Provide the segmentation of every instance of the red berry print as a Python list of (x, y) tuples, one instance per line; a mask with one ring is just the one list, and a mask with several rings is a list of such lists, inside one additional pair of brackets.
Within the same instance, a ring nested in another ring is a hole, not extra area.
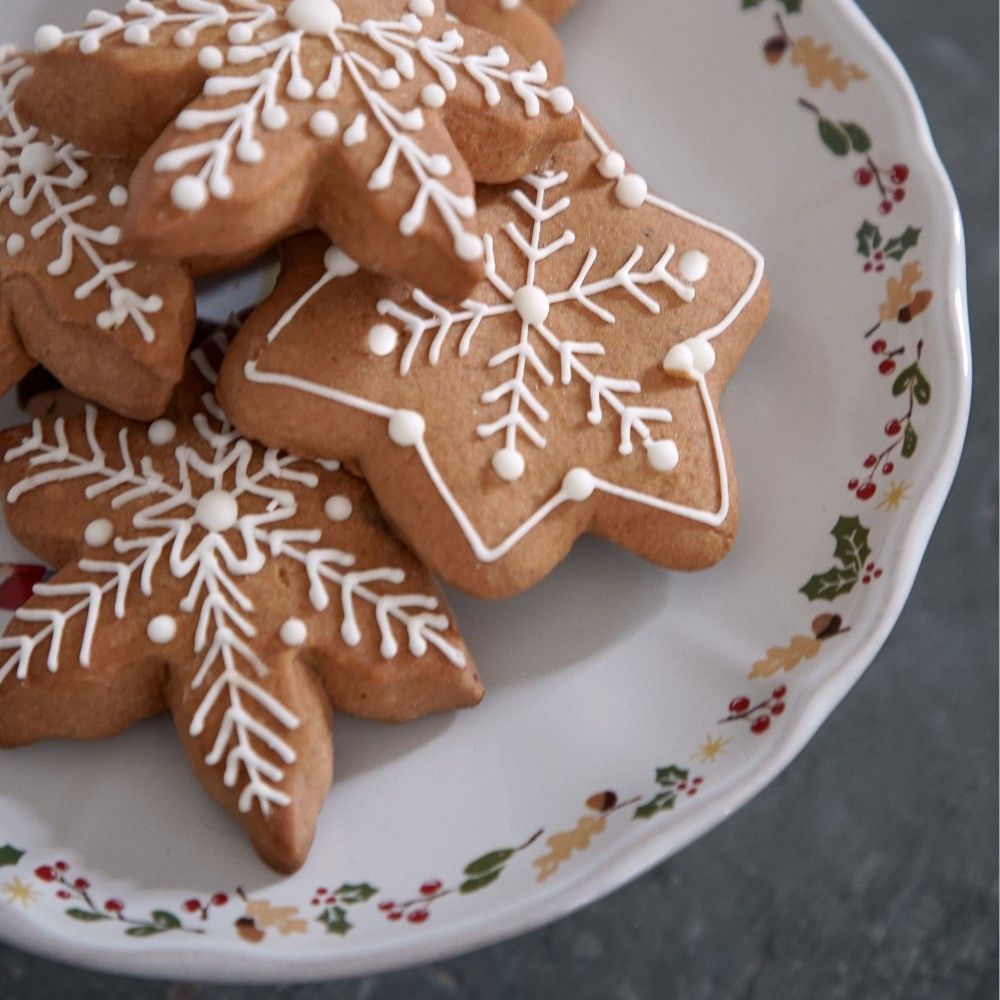
[(878, 460), (876, 455), (870, 453), (865, 460), (864, 465), (865, 468), (872, 468), (876, 465)]
[(771, 706), (771, 712), (773, 716), (780, 716), (785, 710), (785, 703), (781, 701), (778, 701)]
[(882, 201), (879, 207), (879, 210), (882, 215), (889, 215), (893, 210), (893, 202), (887, 199)]
[(396, 904), (392, 901), (388, 901), (379, 902), (378, 907), (379, 911), (383, 912), (387, 912), (393, 910)]
[(855, 478), (849, 481), (848, 485), (848, 489), (853, 492), (858, 488), (859, 484), (859, 480)]
[(48, 866), (41, 866), (35, 869), (35, 873), (36, 877), (43, 881), (50, 882), (54, 881), (57, 876), (52, 867)]
[(74, 881), (73, 885), (75, 889), (82, 891), (86, 890), (90, 888), (90, 882), (83, 878), (78, 878)]
[(888, 462), (883, 465), (882, 471), (884, 475), (891, 475), (893, 472), (895, 467), (892, 462)]
[(183, 902), (183, 909), (189, 913), (195, 913), (201, 910), (201, 904), (199, 900), (193, 898)]
[(869, 482), (860, 487), (855, 494), (863, 501), (866, 501), (871, 499), (877, 491), (877, 489), (874, 483)]
[(896, 436), (901, 432), (902, 426), (899, 420), (893, 419), (888, 422), (885, 427), (885, 432), (887, 436)]
[(220, 907), (227, 905), (228, 901), (228, 895), (221, 893), (213, 895), (211, 902), (213, 906)]
[(787, 692), (787, 688), (784, 684), (773, 690), (772, 696), (773, 698), (780, 699), (784, 698)]
[(900, 203), (904, 201), (906, 196), (906, 191), (902, 188), (896, 188), (893, 193), (893, 198), (896, 203)]
[(872, 345), (872, 352), (878, 355), (883, 353), (887, 347), (886, 341), (882, 339), (877, 339)]
[(424, 896), (430, 896), (439, 892), (442, 887), (442, 882), (439, 880), (429, 880), (420, 887), (420, 894)]
[(760, 735), (764, 733), (769, 729), (771, 722), (770, 718), (764, 714), (754, 719), (751, 725), (751, 732), (756, 735)]
[(430, 912), (426, 909), (418, 909), (410, 912), (407, 916), (408, 921), (415, 924), (420, 924), (426, 921), (430, 915)]
[(109, 899), (104, 905), (105, 910), (111, 913), (120, 913), (124, 911), (125, 905), (123, 901), (116, 899)]
[(910, 172), (908, 166), (904, 164), (895, 164), (892, 168), (890, 175), (890, 179), (892, 183), (897, 185), (904, 184), (909, 177)]
[(736, 714), (740, 714), (747, 711), (751, 705), (749, 698), (744, 696), (740, 696), (735, 698), (730, 702), (729, 707), (730, 712)]
[(887, 359), (880, 363), (879, 368), (879, 372), (884, 376), (888, 376), (893, 374), (897, 368), (895, 361)]
[(855, 180), (858, 186), (865, 187), (869, 186), (874, 179), (874, 175), (871, 170), (864, 167), (861, 167), (855, 173)]
[(398, 921), (402, 919), (403, 915), (402, 910), (395, 910), (387, 914), (387, 919), (394, 921)]
[(72, 898), (72, 894), (65, 890), (59, 890), (56, 895), (60, 899), (64, 900), (68, 900)]
[(62, 860), (55, 862), (55, 868), (60, 872), (66, 872), (68, 869), (68, 863)]

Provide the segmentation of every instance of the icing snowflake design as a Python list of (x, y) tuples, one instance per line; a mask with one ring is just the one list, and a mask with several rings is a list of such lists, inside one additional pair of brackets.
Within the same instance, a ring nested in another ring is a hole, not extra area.
[[(28, 240), (39, 241), (57, 226), (61, 230), (60, 253), (46, 265), (48, 274), (55, 278), (67, 276), (81, 258), (88, 264), (93, 274), (74, 289), (75, 298), (82, 302), (101, 290), (107, 297), (107, 307), (98, 313), (96, 320), (101, 329), (112, 330), (131, 322), (147, 344), (155, 341), (155, 331), (150, 318), (163, 309), (163, 299), (156, 295), (144, 296), (129, 288), (122, 280), (137, 264), (122, 258), (116, 252), (122, 240), (122, 229), (114, 224), (97, 229), (81, 221), (81, 215), (105, 197), (114, 208), (124, 208), (128, 195), (121, 185), (99, 193), (84, 190), (90, 179), (86, 164), (88, 154), (57, 138), (45, 139), (36, 128), (23, 124), (15, 108), (15, 91), (33, 71), (9, 49), (0, 50), (0, 206), (4, 207), (9, 228), (2, 246), (10, 259), (24, 252)], [(35, 214), (40, 204), (45, 211), (28, 226), (18, 227), (17, 222)]]
[[(539, 265), (576, 243), (576, 232), (565, 228), (558, 237), (543, 243), (543, 224), (555, 222), (571, 203), (560, 191), (570, 178), (566, 171), (526, 176), (524, 183), (528, 190), (514, 189), (509, 196), (527, 219), (527, 226), (507, 222), (503, 231), (523, 257), (524, 269), (513, 279), (498, 272), (492, 235), (485, 236), (486, 278), (501, 300), (495, 305), (469, 298), (458, 311), (451, 311), (418, 290), (405, 306), (387, 299), (378, 303), (378, 312), (399, 322), (408, 340), (399, 360), (400, 375), (409, 375), (422, 346), (426, 346), (429, 362), (436, 366), (449, 339), (457, 340), (459, 358), (468, 358), (478, 332), (494, 318), (513, 315), (521, 321), (518, 341), (488, 359), (487, 365), (503, 379), (480, 398), (485, 407), (503, 404), (505, 411), (499, 419), (480, 424), (476, 430), (482, 439), (502, 438), (502, 446), (494, 453), (493, 466), (498, 476), (510, 482), (520, 479), (525, 470), (524, 441), (543, 451), (547, 444), (543, 429), (551, 417), (531, 384), (568, 387), (580, 381), (586, 386), (591, 404), (586, 419), (595, 426), (610, 418), (619, 422), (620, 454), (631, 455), (637, 441), (645, 450), (651, 465), (660, 471), (671, 472), (680, 458), (674, 441), (654, 434), (655, 425), (667, 425), (674, 419), (668, 410), (634, 402), (643, 389), (638, 381), (600, 375), (593, 364), (606, 354), (600, 341), (576, 341), (559, 335), (559, 307), (574, 303), (610, 326), (617, 318), (600, 300), (610, 292), (622, 290), (654, 315), (661, 307), (648, 292), (661, 285), (689, 303), (694, 297), (694, 288), (668, 270), (677, 250), (669, 245), (652, 268), (643, 272), (636, 269), (646, 250), (639, 245), (609, 278), (592, 278), (600, 253), (593, 246), (570, 287), (551, 291), (540, 282)], [(369, 337), (394, 339), (391, 331), (376, 328)]]
[[(149, 645), (165, 649), (190, 635), (190, 691), (198, 703), (190, 722), (190, 737), (199, 737), (213, 718), (218, 727), (205, 764), (224, 766), (224, 787), (239, 790), (238, 809), (246, 814), (256, 805), (264, 815), (291, 802), (281, 783), (297, 756), (289, 738), (301, 721), (275, 694), (276, 677), (261, 649), (273, 638), (260, 628), (261, 595), (251, 594), (253, 579), (278, 560), (308, 582), (309, 611), (340, 618), (339, 636), (348, 648), (360, 645), (365, 627), (376, 629), (381, 656), (392, 662), (404, 646), (414, 659), (437, 653), (455, 668), (465, 667), (465, 653), (447, 634), (451, 623), (434, 594), (406, 592), (407, 572), (395, 566), (359, 567), (353, 553), (323, 543), (323, 530), (302, 523), (295, 494), (301, 491), (330, 491), (336, 484), (337, 462), (311, 463), (252, 444), (238, 434), (208, 391), (187, 430), (163, 419), (148, 427), (148, 442), (166, 454), (136, 461), (134, 431), (122, 425), (113, 454), (99, 442), (99, 412), (88, 407), (82, 436), (69, 434), (66, 420), (58, 419), (49, 430), (39, 421), (5, 457), (5, 463), (28, 460), (24, 476), (7, 492), (6, 503), (12, 509), (49, 485), (76, 482), (97, 514), (130, 511), (129, 529), (117, 535), (108, 516), (98, 516), (85, 527), (84, 542), (96, 555), (78, 560), (73, 579), (37, 585), (31, 602), (15, 614), (15, 621), (35, 627), (0, 638), (0, 650), (10, 651), (0, 667), (0, 685), (26, 680), (33, 671), (61, 672), (73, 658), (81, 669), (91, 668), (102, 619), (142, 616), (167, 579), (184, 594), (175, 607), (163, 607), (145, 623)], [(280, 626), (277, 637), (285, 647), (300, 647), (309, 642), (309, 623), (293, 617)], [(341, 524), (356, 516), (347, 497), (334, 494), (325, 504), (327, 520)], [(67, 631), (71, 622), (83, 627), (79, 644), (67, 649)], [(216, 378), (203, 351), (195, 357), (206, 377)]]
[[(197, 213), (212, 199), (228, 200), (235, 193), (232, 164), (255, 165), (267, 157), (261, 133), (279, 133), (305, 114), (309, 133), (317, 143), (339, 142), (347, 149), (361, 146), (376, 134), (385, 151), (367, 182), (370, 192), (392, 189), (402, 168), (415, 183), (415, 196), (398, 223), (401, 234), (411, 236), (423, 227), (432, 208), (451, 233), (458, 258), (472, 262), (482, 257), (482, 241), (466, 227), (475, 215), (475, 199), (448, 183), (455, 170), (451, 156), (425, 148), (427, 113), (442, 108), (463, 77), (479, 89), (488, 108), (499, 105), (507, 92), (529, 118), (538, 117), (544, 103), (560, 114), (570, 114), (575, 102), (565, 87), (548, 88), (544, 64), (514, 69), (509, 53), (498, 45), (483, 53), (469, 53), (457, 22), (442, 21), (435, 0), (409, 0), (405, 12), (384, 19), (352, 18), (344, 11), (364, 6), (348, 0), (129, 0), (121, 15), (93, 11), (84, 30), (67, 34), (49, 24), (36, 34), (37, 50), (46, 53), (71, 38), (83, 54), (92, 54), (112, 40), (134, 47), (147, 47), (158, 33), (168, 32), (181, 50), (199, 46), (202, 34), (224, 29), (224, 44), (201, 46), (197, 61), (207, 75), (202, 101), (193, 103), (175, 119), (176, 130), (192, 139), (157, 156), (155, 172), (179, 175), (172, 184), (172, 203), (183, 212)], [(432, 33), (428, 18), (445, 27)]]
[[(415, 450), (431, 482), (482, 564), (501, 560), (558, 508), (604, 494), (716, 529), (731, 515), (730, 476), (715, 398), (733, 365), (728, 356), (722, 375), (709, 383), (718, 360), (714, 343), (738, 322), (764, 283), (763, 258), (741, 238), (653, 195), (642, 177), (628, 171), (624, 158), (584, 119), (587, 138), (564, 155), (571, 166), (534, 173), (496, 195), (486, 208), (485, 281), (456, 309), (417, 289), (372, 302), (372, 324), (363, 335), (370, 361), (333, 359), (329, 380), (293, 367), (298, 357), (315, 357), (303, 311), (338, 310), (337, 281), (351, 278), (358, 266), (336, 248), (326, 252), (322, 276), (274, 323), (260, 326), (242, 349), (241, 383), (290, 389), (382, 418), (392, 443)], [(397, 392), (411, 402), (420, 396), (406, 385), (418, 372), (421, 385), (447, 396), (449, 378), (454, 378), (455, 407), (429, 431), (424, 413), (390, 404)], [(498, 541), (487, 541), (476, 522), (480, 504), (492, 503), (497, 485), (511, 489), (510, 519)], [(556, 468), (556, 487), (531, 509), (513, 485), (529, 477), (531, 494), (538, 496), (554, 450), (559, 464), (577, 457), (569, 435), (588, 451), (590, 466)], [(449, 478), (435, 459), (433, 447), (464, 448), (490, 462), (483, 475), (462, 470)], [(706, 499), (689, 494), (694, 468), (715, 479)], [(365, 313), (355, 305), (363, 294), (354, 283), (344, 303), (353, 323)], [(433, 382), (428, 372), (460, 364), (468, 369), (468, 377), (444, 372)], [(470, 420), (474, 435), (493, 449), (460, 443)], [(714, 268), (710, 254), (725, 255), (735, 263)], [(617, 457), (607, 457), (601, 440), (611, 439)], [(577, 438), (589, 426), (599, 437)], [(584, 237), (572, 226), (589, 227)], [(687, 435), (676, 432), (681, 418)]]

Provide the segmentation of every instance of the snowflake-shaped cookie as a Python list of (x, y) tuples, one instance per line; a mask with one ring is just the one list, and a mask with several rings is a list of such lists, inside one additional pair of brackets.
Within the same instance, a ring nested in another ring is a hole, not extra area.
[(503, 37), (521, 54), (531, 61), (540, 60), (546, 65), (550, 80), (557, 81), (564, 79), (565, 57), (560, 41), (550, 26), (568, 10), (575, 0), (447, 0), (448, 9), (461, 20)]
[(292, 242), (278, 289), (245, 326), (224, 366), (220, 393), (241, 429), (273, 444), (283, 442), (316, 456), (339, 450), (366, 477), (387, 515), (418, 554), (446, 579), (477, 594), (497, 596), (521, 590), (551, 570), (582, 532), (594, 531), (668, 567), (695, 568), (714, 563), (730, 548), (738, 518), (732, 467), (717, 407), (718, 396), (762, 322), (769, 303), (761, 256), (740, 238), (658, 199), (588, 122), (588, 138), (558, 154), (547, 170), (481, 194), (481, 220), (486, 236), (487, 280), (458, 308), (362, 272), (340, 251), (327, 249), (318, 235)]
[(442, 0), (130, 0), (119, 15), (92, 11), (83, 30), (66, 34), (50, 24), (37, 32), (36, 73), (25, 98), (37, 120), (95, 150), (144, 156), (133, 179), (128, 231), (133, 243), (154, 257), (181, 258), (196, 244), (208, 255), (230, 256), (263, 248), (306, 222), (317, 224), (368, 268), (432, 287), (439, 294), (462, 296), (483, 277), (482, 245), (475, 219), (475, 182), (508, 182), (544, 160), (559, 143), (580, 134), (572, 96), (564, 87), (551, 87), (544, 64), (528, 65), (492, 35), (447, 18)]
[(0, 643), (0, 747), (53, 738), (90, 739), (107, 736), (169, 708), (193, 768), (208, 791), (241, 821), (262, 858), (279, 870), (294, 870), (304, 862), (332, 773), (330, 707), (375, 720), (404, 721), (432, 711), (476, 704), (482, 687), (439, 593), (424, 568), (389, 534), (368, 490), (332, 462), (316, 464), (254, 445), (236, 433), (211, 393), (215, 371), (208, 358), (225, 346), (224, 340), (200, 350), (165, 419), (143, 426), (90, 407), (79, 417), (42, 422), (2, 433), (0, 478), (10, 530), (40, 557), (61, 568), (14, 617)]
[(39, 361), (75, 390), (129, 416), (152, 419), (163, 410), (183, 371), (184, 359), (194, 331), (194, 288), (187, 269), (171, 264), (137, 264), (123, 255), (122, 228), (130, 169), (127, 163), (92, 157), (64, 141), (46, 135), (24, 121), (15, 102), (17, 92), (32, 72), (23, 60), (7, 49), (0, 50), (0, 393), (5, 392)]

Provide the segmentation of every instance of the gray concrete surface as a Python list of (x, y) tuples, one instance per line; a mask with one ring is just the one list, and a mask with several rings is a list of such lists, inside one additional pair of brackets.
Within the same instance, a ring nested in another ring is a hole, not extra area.
[(264, 1000), (444, 1000), (455, 997), (590, 1000), (986, 1000), (997, 996), (997, 0), (862, 0), (862, 5), (902, 58), (920, 92), (945, 161), (956, 184), (967, 224), (976, 376), (973, 418), (963, 464), (907, 608), (875, 665), (786, 774), (738, 815), (674, 859), (589, 909), (521, 939), (431, 967), (352, 982), (262, 990), (148, 983), (80, 972), (0, 946), (1, 1000)]

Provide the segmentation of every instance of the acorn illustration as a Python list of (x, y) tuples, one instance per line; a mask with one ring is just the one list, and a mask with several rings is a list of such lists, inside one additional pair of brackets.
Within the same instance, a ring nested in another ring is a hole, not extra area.
[(265, 932), (259, 929), (254, 919), (247, 916), (235, 920), (235, 925), (237, 932), (241, 938), (249, 943), (258, 944), (264, 940), (265, 936)]

